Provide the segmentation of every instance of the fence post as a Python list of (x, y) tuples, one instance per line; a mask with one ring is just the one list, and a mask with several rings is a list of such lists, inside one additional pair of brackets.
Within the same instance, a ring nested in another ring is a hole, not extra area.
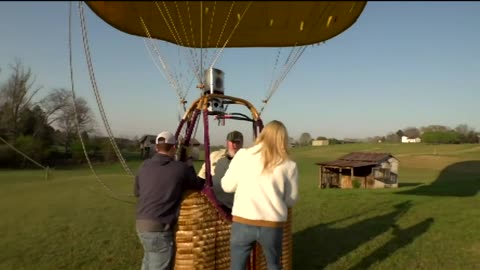
[(49, 173), (49, 167), (48, 165), (45, 169), (45, 181), (48, 181)]

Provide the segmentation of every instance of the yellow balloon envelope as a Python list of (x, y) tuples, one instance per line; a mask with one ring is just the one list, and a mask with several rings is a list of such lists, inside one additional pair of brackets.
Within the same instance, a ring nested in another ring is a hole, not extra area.
[(283, 47), (308, 45), (326, 41), (340, 34), (354, 24), (366, 5), (366, 1), (155, 1), (87, 1), (87, 5), (92, 9), (94, 13), (116, 29), (134, 35), (153, 38), (163, 40), (183, 46), (197, 48), (242, 47)]

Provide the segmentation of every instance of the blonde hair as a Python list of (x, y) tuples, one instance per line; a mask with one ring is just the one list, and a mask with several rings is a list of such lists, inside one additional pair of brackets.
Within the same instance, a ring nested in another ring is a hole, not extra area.
[(263, 144), (259, 150), (261, 154), (263, 161), (264, 168), (263, 169), (264, 172), (271, 172), (278, 165), (289, 159), (288, 138), (288, 133), (286, 128), (282, 122), (275, 120), (273, 120), (266, 125), (263, 129), (256, 141), (255, 144)]

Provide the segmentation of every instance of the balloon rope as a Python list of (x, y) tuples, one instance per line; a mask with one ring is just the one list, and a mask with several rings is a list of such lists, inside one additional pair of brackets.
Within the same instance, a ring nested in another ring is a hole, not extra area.
[(277, 52), (276, 58), (275, 59), (274, 68), (273, 68), (271, 77), (269, 87), (266, 89), (271, 89), (273, 84), (274, 78), (275, 73), (277, 69), (280, 56), (282, 50), (281, 49), (280, 47)]
[(216, 62), (226, 46), (230, 40), (238, 26), (242, 20), (246, 13), (250, 7), (253, 1), (250, 1), (244, 11), (240, 17), (238, 17), (238, 20), (234, 28), (225, 42), (223, 46), (214, 59), (214, 60), (210, 66), (210, 68), (214, 68), (213, 67), (216, 63)]
[[(160, 7), (156, 1), (155, 3), (156, 5), (158, 10), (159, 10), (167, 25), (168, 26), (172, 25), (169, 28), (176, 41), (178, 45), (184, 46), (185, 44), (180, 35), (175, 24), (174, 20), (173, 20), (167, 5), (166, 5), (165, 1), (162, 1), (163, 5), (165, 9), (165, 13), (166, 13), (169, 20), (168, 22), (165, 16), (164, 16), (162, 11)], [(178, 79), (177, 73), (173, 73), (176, 78), (177, 82), (178, 82), (182, 81)], [(179, 61), (181, 60), (180, 53), (180, 47), (178, 47), (179, 57), (178, 56)], [(181, 79), (182, 77), (182, 72), (178, 72), (180, 73), (179, 75)], [(176, 1), (174, 2), (177, 7), (177, 13), (178, 11), (178, 6), (176, 5)], [(185, 93), (181, 99), (185, 97), (186, 95)], [(181, 67), (181, 63), (177, 66)], [(187, 36), (185, 40), (188, 40)], [(171, 30), (173, 27), (173, 31)], [(180, 18), (181, 20), (181, 15)]]
[(16, 148), (12, 145), (7, 142), (6, 140), (1, 137), (0, 136), (0, 141), (1, 141), (11, 148), (13, 150), (21, 155), (25, 158), (27, 159), (39, 167), (43, 169), (47, 169), (47, 168), (31, 158), (27, 155)]
[(211, 39), (211, 32), (213, 24), (214, 19), (215, 17), (216, 1), (214, 1), (212, 13), (209, 27), (209, 31), (207, 36), (207, 40), (206, 47), (209, 47), (210, 37)]
[[(293, 48), (291, 52), (288, 57), (283, 69), (283, 72), (275, 82), (271, 88), (265, 100), (263, 100), (263, 105), (259, 112), (260, 116), (262, 114), (268, 102), (276, 91), (277, 91), (281, 83), (285, 79), (286, 75), (290, 72), (292, 68), (301, 56), (307, 47), (303, 46), (298, 48)], [(296, 50), (294, 52), (294, 49), (298, 49)]]
[(218, 46), (223, 35), (224, 34), (227, 23), (229, 21), (231, 13), (233, 9), (235, 2), (236, 1), (232, 1), (232, 4), (228, 13), (226, 19), (224, 23), (220, 34), (216, 44), (215, 47), (218, 48)]
[[(154, 43), (147, 26), (146, 25), (142, 17), (140, 17), (141, 22), (148, 37), (151, 42), (151, 46), (157, 55), (160, 62), (164, 71), (168, 78), (168, 80), (167, 80), (177, 93), (178, 96), (181, 101), (183, 96), (183, 95), (182, 91), (179, 86), (177, 81), (174, 79), (169, 68), (167, 64), (155, 43)], [(156, 64), (156, 61), (153, 62)]]
[[(203, 70), (203, 1), (200, 1), (200, 72), (202, 75), (204, 71)], [(201, 82), (203, 85), (204, 80), (203, 76), (202, 78), (201, 76)]]
[[(156, 7), (163, 19), (176, 43), (182, 46), (184, 46), (183, 40), (181, 38), (179, 33), (178, 32), (169, 10), (168, 9), (164, 1), (163, 4), (165, 8), (165, 12), (170, 20), (167, 20), (167, 18), (161, 8), (158, 4), (159, 3), (155, 2)], [(191, 61), (188, 63), (193, 63), (194, 66), (195, 64), (195, 58), (190, 49), (190, 53)], [(192, 67), (195, 75), (196, 73), (198, 79), (200, 80), (200, 75), (195, 68)], [(187, 45), (190, 46), (189, 43), (187, 35), (185, 33), (185, 40), (187, 41)], [(183, 26), (183, 19), (181, 22), (182, 28)], [(177, 13), (179, 13), (178, 9), (178, 5), (177, 8)], [(184, 97), (187, 95), (180, 95)], [(144, 21), (142, 23), (145, 25)], [(148, 34), (150, 38), (152, 37)], [(188, 6), (186, 7), (189, 8)], [(188, 5), (188, 1), (187, 4)]]
[[(72, 28), (71, 24), (72, 18), (72, 2), (70, 2), (69, 7), (69, 13), (68, 36), (69, 58), (69, 66), (71, 87), (72, 99), (73, 110), (75, 117), (74, 116), (76, 129), (83, 151), (84, 155), (87, 161), (89, 167), (92, 173), (98, 182), (114, 197), (120, 196), (117, 194), (102, 181), (96, 172), (92, 164), (87, 152), (85, 144), (80, 131), (80, 125), (78, 121), (78, 113), (76, 103), (76, 97), (74, 83), (72, 53)], [(133, 196), (133, 194), (123, 194), (126, 196)]]
[[(194, 54), (195, 50), (191, 49), (193, 48), (188, 48), (188, 53), (189, 51), (190, 55), (192, 61), (189, 62), (190, 66), (191, 67), (193, 72), (197, 78), (199, 83), (200, 83), (201, 79), (201, 76), (198, 69), (193, 67), (196, 65), (198, 67), (197, 63), (195, 62), (196, 58)], [(180, 19), (181, 28), (183, 31), (187, 46), (189, 47), (191, 46), (187, 33), (183, 20), (183, 17), (179, 10), (177, 3), (177, 1), (174, 1), (178, 18)], [(189, 5), (187, 0), (186, 2), (189, 18), (190, 19)], [(184, 98), (186, 97), (189, 88), (187, 88), (187, 92), (185, 93)], [(192, 35), (192, 42), (194, 42), (193, 37), (193, 32)], [(191, 19), (190, 21), (190, 26), (191, 24)]]
[(114, 136), (109, 125), (107, 117), (103, 107), (101, 99), (96, 82), (88, 43), (88, 39), (86, 25), (83, 10), (82, 2), (79, 2), (79, 7), (81, 23), (83, 43), (86, 56), (87, 64), (89, 72), (90, 79), (97, 103), (104, 125), (109, 136), (109, 139), (116, 155), (124, 169), (133, 179), (133, 174), (128, 166), (119, 149), (114, 139)]
[[(183, 43), (178, 33), (168, 10), (166, 7), (164, 1), (163, 3), (166, 9), (166, 11), (165, 11), (169, 17), (171, 22), (172, 22), (172, 25), (170, 25), (170, 23), (165, 16), (162, 10), (156, 1), (155, 0), (155, 4), (157, 8), (165, 22), (165, 23), (170, 31), (170, 32), (175, 40), (176, 43), (182, 45), (183, 47)], [(173, 31), (172, 29), (173, 27)]]
[(225, 31), (226, 26), (230, 18), (231, 13), (233, 9), (235, 2), (236, 1), (232, 1), (232, 6), (231, 4), (230, 9), (224, 22), (222, 29), (218, 38), (215, 46), (216, 50), (214, 48), (214, 52), (212, 54), (212, 59), (206, 62), (208, 63), (212, 63), (215, 56), (219, 51), (218, 47), (220, 43), (222, 37)]
[[(275, 83), (271, 86), (267, 96), (263, 101), (263, 105), (259, 113), (261, 114), (264, 110), (268, 102), (273, 95), (277, 90), (282, 82), (303, 53), (307, 46), (298, 47), (296, 46), (291, 50), (289, 55), (284, 65), (283, 73), (276, 79)], [(321, 22), (323, 19), (334, 7), (332, 3), (328, 3), (326, 8), (322, 12), (321, 14), (317, 15), (318, 19), (315, 25)], [(313, 32), (316, 27), (311, 27), (308, 31), (309, 34)], [(324, 3), (320, 3), (316, 5), (323, 4)]]
[[(197, 52), (196, 50), (190, 50), (191, 54), (193, 53), (195, 55), (192, 55), (194, 65), (198, 68), (194, 69), (195, 74), (197, 74), (198, 83), (201, 83), (202, 81), (201, 69), (200, 71), (199, 68), (200, 64), (196, 61), (198, 57)], [(190, 10), (189, 1), (186, 1), (187, 10), (190, 28), (190, 32), (192, 37), (192, 43), (193, 47), (197, 47), (196, 46), (194, 35), (193, 27), (192, 23)]]

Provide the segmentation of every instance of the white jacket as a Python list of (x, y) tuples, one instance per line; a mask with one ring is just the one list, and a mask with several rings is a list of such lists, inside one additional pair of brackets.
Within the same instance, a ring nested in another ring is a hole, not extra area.
[(279, 227), (287, 220), (288, 208), (292, 207), (298, 199), (298, 171), (297, 164), (291, 160), (287, 160), (273, 169), (273, 173), (262, 173), (263, 168), (263, 164), (260, 152), (256, 152), (260, 149), (261, 145), (257, 145), (246, 149), (240, 149), (233, 158), (227, 171), (221, 181), (222, 189), (226, 192), (235, 192), (234, 203), (232, 211), (233, 220), (238, 222), (261, 226)]
[[(224, 175), (229, 166), (230, 162), (227, 156), (227, 149), (221, 149), (216, 151), (215, 151), (210, 154), (210, 169), (212, 177), (213, 190), (218, 201), (229, 208), (233, 208), (234, 194), (224, 192), (221, 186), (221, 179)], [(206, 165), (204, 162), (198, 174), (198, 176), (206, 180)]]

